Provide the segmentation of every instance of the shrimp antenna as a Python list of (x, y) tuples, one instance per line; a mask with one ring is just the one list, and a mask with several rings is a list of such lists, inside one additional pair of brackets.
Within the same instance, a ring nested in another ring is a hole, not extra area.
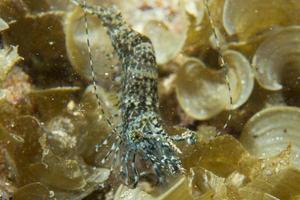
[[(216, 48), (219, 54), (220, 64), (221, 68), (224, 69), (225, 69), (224, 72), (226, 85), (228, 89), (229, 94), (229, 98), (230, 106), (234, 105), (233, 104), (232, 91), (229, 80), (228, 71), (228, 66), (226, 62), (225, 61), (221, 47), (221, 43), (217, 33), (217, 29), (216, 27), (210, 11), (208, 3), (208, 0), (204, 0), (205, 9), (207, 13), (209, 20), (210, 26), (211, 24), (213, 36), (216, 42)], [(232, 117), (232, 114), (229, 112), (227, 119), (223, 127), (224, 131), (226, 129)]]
[[(117, 130), (115, 129), (114, 125), (108, 117), (107, 117), (102, 105), (104, 105), (104, 104), (99, 96), (97, 92), (97, 87), (95, 74), (93, 58), (91, 50), (91, 48), (89, 36), (89, 31), (87, 15), (86, 8), (86, 0), (83, 0), (83, 6), (84, 16), (85, 30), (87, 46), (89, 59), (89, 65), (91, 72), (92, 81), (93, 85), (93, 92), (96, 98), (98, 107), (105, 120), (109, 126), (113, 131), (113, 132), (117, 134)], [(72, 0), (74, 3), (80, 6), (77, 1)]]

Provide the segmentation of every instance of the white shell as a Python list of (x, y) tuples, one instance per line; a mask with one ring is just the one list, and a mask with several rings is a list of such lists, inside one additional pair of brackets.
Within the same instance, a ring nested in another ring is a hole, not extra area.
[(226, 0), (224, 5), (223, 18), (223, 24), (225, 29), (229, 35), (237, 35), (241, 40), (245, 40), (269, 30), (277, 26), (290, 25), (294, 25), (299, 24), (300, 20), (300, 5), (298, 0), (288, 0), (290, 1), (282, 0)]
[(279, 90), (283, 87), (281, 83), (282, 81), (283, 72), (288, 72), (288, 70), (293, 70), (297, 69), (300, 64), (300, 26), (291, 26), (278, 31), (269, 37), (260, 45), (255, 54), (253, 58), (253, 65), (256, 78), (260, 85), (264, 88), (270, 90)]
[(229, 109), (235, 109), (239, 107), (247, 101), (251, 94), (254, 86), (254, 76), (252, 72), (252, 68), (249, 62), (246, 57), (242, 54), (236, 51), (230, 50), (226, 50), (223, 55), (226, 63), (229, 69), (228, 76), (228, 77), (231, 90), (232, 101), (233, 99), (232, 105), (229, 105)]
[(268, 158), (277, 155), (288, 147), (288, 145), (291, 145), (292, 151), (291, 159), (292, 163), (296, 166), (300, 167), (300, 112), (300, 108), (295, 107), (283, 106), (277, 106), (273, 107), (267, 108), (255, 114), (246, 124), (242, 132), (240, 140), (247, 150), (253, 154), (261, 158)]

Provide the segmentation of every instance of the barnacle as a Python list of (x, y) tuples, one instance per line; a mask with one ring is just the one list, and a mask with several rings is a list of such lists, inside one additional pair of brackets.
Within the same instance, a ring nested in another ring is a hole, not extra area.
[(253, 154), (261, 158), (267, 158), (276, 155), (282, 151), (290, 145), (292, 149), (291, 161), (295, 166), (299, 166), (299, 141), (300, 143), (299, 134), (299, 126), (298, 126), (300, 119), (300, 112), (299, 108), (286, 106), (275, 106), (273, 107), (267, 108), (257, 113), (248, 121), (243, 130), (241, 137), (241, 141), (246, 148)]
[(223, 19), (224, 27), (230, 35), (237, 35), (241, 40), (245, 40), (256, 35), (277, 27), (282, 26), (294, 25), (299, 24), (299, 2), (292, 0), (287, 2), (283, 0), (267, 0), (262, 2), (258, 0), (243, 1), (233, 0), (226, 0), (224, 6)]
[[(84, 27), (83, 13), (82, 9), (78, 8), (70, 12), (67, 17), (65, 22), (66, 44), (67, 51), (69, 59), (72, 65), (77, 72), (84, 78), (88, 80), (92, 80), (89, 64), (89, 59), (87, 41), (86, 35)], [(114, 54), (112, 45), (109, 38), (106, 33), (106, 31), (97, 17), (93, 16), (88, 16), (89, 36), (91, 47), (91, 51), (92, 55), (100, 59), (93, 59), (94, 63), (95, 69), (96, 76), (98, 80), (102, 80), (109, 77), (106, 75), (112, 75), (114, 67), (118, 62)]]
[(221, 74), (213, 70), (206, 67), (204, 63), (199, 60), (195, 59), (188, 59), (182, 67), (178, 71), (176, 83), (176, 92), (178, 100), (183, 109), (191, 116), (197, 119), (207, 119), (219, 113), (229, 104), (228, 100), (229, 100), (227, 87), (223, 78)]
[(143, 31), (144, 34), (148, 36), (151, 40), (155, 49), (157, 61), (160, 65), (166, 63), (179, 54), (184, 43), (186, 38), (187, 30), (188, 25), (184, 26), (186, 24), (187, 24), (187, 18), (188, 17), (184, 16), (180, 18), (183, 22), (177, 22), (185, 27), (178, 27), (178, 30), (170, 30), (170, 29), (167, 24), (162, 21), (150, 20), (145, 24)]
[[(106, 0), (102, 1), (88, 0), (87, 4), (108, 6), (113, 4), (119, 9), (126, 20), (135, 30), (149, 37), (154, 46), (158, 67), (159, 101), (164, 124), (170, 135), (180, 134), (186, 130), (185, 126), (197, 132), (198, 139), (195, 145), (177, 144), (181, 151), (180, 158), (186, 173), (176, 177), (168, 177), (168, 184), (160, 185), (151, 184), (155, 178), (152, 173), (144, 173), (135, 190), (122, 184), (114, 178), (117, 173), (109, 170), (111, 161), (102, 166), (101, 162), (118, 136), (111, 133), (120, 128), (121, 124), (119, 104), (123, 97), (119, 87), (122, 76), (119, 59), (104, 28), (98, 18), (87, 14), (88, 36), (85, 29), (84, 12), (68, 0), (0, 0), (0, 198), (21, 200), (50, 199), (104, 199), (127, 200), (131, 199), (158, 200), (180, 199), (185, 200), (254, 200), (300, 199), (299, 105), (299, 18), (300, 4), (298, 0), (246, 0), (174, 0), (170, 1), (156, 0)], [(87, 40), (89, 40), (96, 81), (93, 84)], [(143, 161), (136, 164), (143, 169)], [(99, 97), (101, 106), (94, 94)]]
[(229, 70), (228, 74), (229, 82), (231, 90), (232, 104), (229, 109), (235, 109), (239, 107), (246, 102), (252, 93), (252, 92), (254, 85), (254, 78), (253, 74), (252, 69), (249, 62), (246, 57), (242, 54), (236, 51), (230, 50), (228, 50), (224, 52), (225, 63), (226, 62), (227, 63)]
[[(283, 28), (270, 35), (267, 39), (262, 42), (256, 51), (253, 60), (253, 64), (255, 75), (260, 85), (265, 88), (271, 90), (279, 90), (283, 88), (282, 83), (288, 83), (293, 81), (288, 79), (295, 79), (294, 74), (297, 75), (299, 59), (300, 31), (300, 26), (288, 26), (290, 27)], [(292, 83), (289, 85), (291, 86), (294, 84)]]
[[(240, 53), (232, 50), (226, 50), (223, 54), (228, 67), (228, 77), (230, 92), (228, 90), (228, 86), (224, 77), (224, 73), (221, 71), (212, 70), (199, 60), (192, 58), (187, 58), (177, 73), (176, 90), (177, 97), (180, 104), (187, 114), (197, 119), (201, 120), (208, 119), (216, 115), (226, 109), (236, 109), (246, 102), (251, 94), (254, 86), (254, 78), (251, 67), (248, 60)], [(233, 101), (230, 104), (230, 95)]]

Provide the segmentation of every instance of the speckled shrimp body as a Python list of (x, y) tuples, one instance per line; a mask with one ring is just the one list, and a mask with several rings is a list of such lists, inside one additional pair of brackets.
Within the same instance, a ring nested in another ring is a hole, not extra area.
[(166, 175), (175, 175), (184, 171), (178, 155), (180, 151), (173, 142), (175, 141), (186, 140), (190, 143), (195, 142), (195, 135), (192, 131), (188, 131), (182, 135), (178, 136), (169, 136), (166, 132), (162, 125), (162, 121), (158, 113), (158, 99), (157, 86), (158, 70), (153, 46), (150, 40), (145, 36), (133, 30), (123, 19), (120, 12), (114, 7), (103, 7), (89, 6), (76, 0), (75, 3), (80, 6), (87, 12), (98, 16), (106, 28), (114, 48), (117, 53), (122, 65), (122, 69), (121, 100), (120, 104), (122, 124), (118, 135), (119, 141), (113, 145), (112, 150), (117, 150), (120, 158), (121, 172), (124, 178), (125, 184), (134, 188), (139, 181), (141, 173), (136, 166), (136, 162), (143, 163), (147, 163), (156, 175), (159, 183), (164, 183)]

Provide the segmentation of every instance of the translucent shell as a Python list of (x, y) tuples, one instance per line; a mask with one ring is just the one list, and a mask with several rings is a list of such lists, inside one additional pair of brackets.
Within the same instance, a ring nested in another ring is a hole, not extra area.
[(271, 29), (276, 26), (293, 25), (300, 23), (299, 16), (300, 6), (298, 1), (296, 0), (287, 1), (283, 0), (263, 0), (265, 1), (255, 0), (242, 1), (236, 0), (226, 0), (225, 2), (223, 14), (223, 24), (226, 30), (229, 35), (236, 35), (242, 40), (246, 40), (246, 39), (262, 33)]
[(300, 109), (296, 107), (280, 106), (273, 107), (267, 108), (257, 113), (248, 121), (243, 130), (240, 140), (245, 147), (250, 152), (254, 155), (261, 158), (268, 158), (274, 156), (278, 154), (291, 145), (292, 150), (291, 161), (295, 166), (299, 166), (300, 162), (300, 130), (299, 126), (300, 120)]
[(230, 104), (230, 100), (228, 86), (224, 77), (222, 70), (218, 71), (210, 69), (203, 64), (200, 60), (189, 58), (187, 59), (177, 73), (176, 90), (177, 98), (181, 106), (186, 113), (195, 119), (204, 120), (212, 117), (224, 110), (230, 110), (238, 108), (247, 101), (253, 90), (254, 80), (252, 69), (247, 59), (239, 52), (231, 50), (226, 50), (223, 55), (227, 66), (228, 66), (228, 78), (232, 100), (232, 104)]
[[(91, 68), (90, 70), (89, 54), (88, 50), (86, 34), (85, 29), (84, 14), (82, 10), (78, 7), (69, 13), (65, 21), (66, 46), (67, 50), (67, 54), (70, 61), (75, 70), (85, 79), (90, 80), (92, 79)], [(112, 73), (112, 69), (118, 62), (118, 60), (114, 52), (110, 39), (101, 23), (101, 21), (95, 16), (88, 15), (87, 18), (88, 22), (89, 36), (92, 57), (94, 64), (95, 75), (97, 80), (102, 80)]]
[[(153, 20), (147, 22), (144, 27), (143, 32), (146, 35), (150, 38), (153, 44), (155, 51), (158, 64), (163, 64), (169, 61), (177, 55), (178, 55), (181, 50), (183, 45), (184, 45), (186, 38), (187, 26), (183, 28), (185, 28), (185, 30), (178, 30), (178, 33), (174, 32), (175, 31), (171, 29), (162, 21), (157, 21)], [(184, 24), (187, 24), (186, 16), (184, 16), (185, 21), (180, 23)]]
[(229, 103), (228, 89), (227, 88), (221, 73), (208, 68), (200, 60), (194, 59), (188, 59), (183, 65), (177, 72), (176, 89), (176, 93), (178, 101), (181, 106), (186, 113), (196, 119), (203, 120), (208, 119), (213, 116), (221, 112)]
[(253, 60), (253, 65), (256, 78), (260, 85), (264, 88), (270, 90), (278, 90), (282, 89), (282, 82), (291, 82), (289, 79), (293, 78), (293, 80), (295, 79), (294, 75), (299, 75), (300, 53), (300, 26), (290, 26), (290, 27), (284, 28), (272, 34), (264, 41), (260, 45), (254, 55)]
[(252, 68), (249, 62), (245, 56), (237, 51), (230, 50), (226, 50), (223, 55), (226, 63), (229, 68), (228, 77), (231, 90), (232, 103), (233, 104), (229, 106), (229, 109), (235, 109), (239, 107), (245, 103), (247, 101), (251, 94), (254, 86), (254, 76), (252, 70)]
[[(196, 0), (194, 1), (186, 1), (186, 8), (187, 12), (190, 16), (190, 24), (184, 48), (184, 52), (189, 55), (197, 56), (202, 54), (205, 55), (212, 47), (210, 39), (213, 35), (213, 27), (212, 29), (210, 18), (212, 19), (214, 25), (216, 30), (222, 30), (222, 10), (224, 2), (223, 0), (214, 0), (206, 1)], [(209, 16), (206, 10), (205, 2), (207, 2), (207, 7), (210, 9)], [(219, 42), (222, 43), (222, 41)]]

